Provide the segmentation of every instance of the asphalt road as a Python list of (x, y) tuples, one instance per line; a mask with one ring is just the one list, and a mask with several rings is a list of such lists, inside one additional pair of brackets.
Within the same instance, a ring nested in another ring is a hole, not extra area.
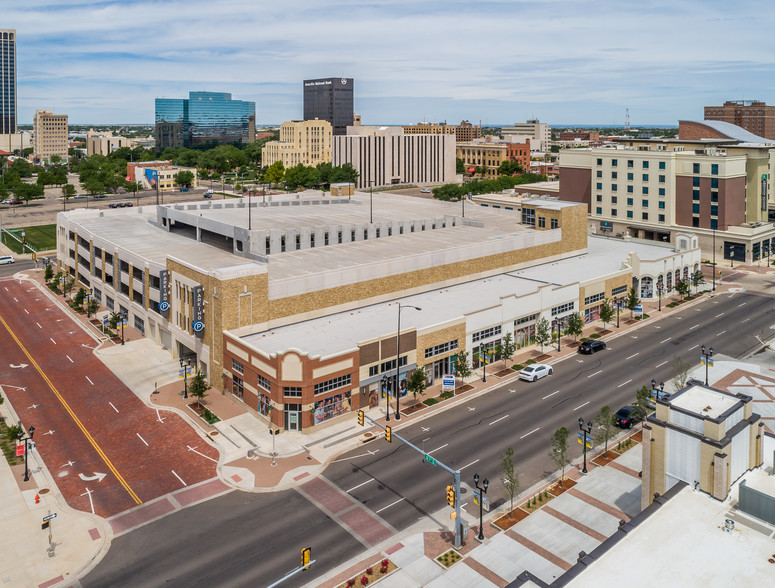
[[(31, 269), (35, 267), (35, 262), (28, 260), (16, 260), (15, 263), (11, 264), (0, 265), (0, 277), (4, 277), (11, 276), (16, 273), (27, 269)], [(11, 254), (15, 257), (17, 255)]]
[[(578, 418), (591, 419), (604, 404), (616, 409), (634, 400), (635, 390), (654, 379), (666, 381), (673, 377), (670, 362), (675, 354), (695, 366), (699, 361), (699, 345), (714, 346), (716, 353), (734, 357), (744, 356), (760, 345), (755, 337), (770, 338), (775, 320), (775, 305), (771, 297), (742, 292), (723, 294), (671, 315), (668, 320), (648, 322), (639, 329), (610, 340), (608, 350), (591, 356), (572, 357), (555, 365), (554, 375), (533, 383), (512, 382), (396, 432), (449, 466), (463, 469), (463, 480), (470, 484), (474, 472), (491, 480), (489, 494), (493, 508), (503, 501), (499, 476), (499, 457), (507, 447), (513, 447), (523, 490), (555, 469), (547, 456), (553, 431), (564, 425), (571, 433), (571, 458), (580, 455), (580, 446), (574, 442)], [(318, 523), (322, 513), (293, 490), (271, 494), (231, 494), (178, 513), (174, 525), (168, 517), (115, 540), (106, 559), (82, 581), (84, 586), (144, 586), (150, 570), (161, 570), (168, 585), (204, 585), (184, 580), (205, 577), (214, 565), (208, 547), (217, 544), (218, 584), (230, 586), (268, 585), (297, 565), (300, 548), (312, 541), (323, 547), (312, 551), (319, 563), (301, 579), (295, 578), (283, 585), (298, 585), (358, 554), (362, 547), (345, 536), (342, 541), (320, 541), (338, 525)], [(424, 462), (418, 454), (397, 442), (378, 440), (340, 457), (326, 469), (323, 475), (399, 530), (446, 506), (445, 487), (452, 478), (441, 469)], [(257, 526), (247, 534), (232, 526), (234, 522), (257, 517), (273, 523), (266, 530)], [(273, 551), (274, 557), (244, 557), (253, 542)], [(471, 513), (465, 517), (472, 522), (475, 517), (469, 491), (462, 496)], [(185, 537), (185, 547), (177, 551), (172, 546)], [(168, 546), (160, 551), (145, 548), (153, 544)], [(150, 583), (162, 584), (160, 575)]]

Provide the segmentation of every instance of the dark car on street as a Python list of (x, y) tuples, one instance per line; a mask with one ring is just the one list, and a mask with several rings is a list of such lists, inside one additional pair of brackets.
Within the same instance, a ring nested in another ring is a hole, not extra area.
[(584, 354), (592, 354), (598, 351), (605, 350), (606, 348), (606, 343), (602, 341), (596, 340), (590, 340), (582, 343), (578, 348), (578, 352)]
[(116, 202), (112, 202), (109, 204), (109, 208), (118, 208), (120, 205), (121, 204)]
[(630, 429), (636, 421), (636, 411), (634, 407), (628, 405), (621, 408), (615, 413), (615, 423), (619, 428)]

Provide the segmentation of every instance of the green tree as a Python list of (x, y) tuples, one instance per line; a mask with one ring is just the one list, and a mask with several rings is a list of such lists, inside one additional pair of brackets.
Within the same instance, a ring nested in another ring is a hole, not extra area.
[(568, 317), (566, 329), (565, 328), (566, 333), (574, 336), (574, 341), (576, 341), (578, 336), (580, 336), (583, 332), (584, 324), (584, 320), (579, 312), (575, 312)]
[(432, 189), (432, 193), (435, 199), (446, 201), (458, 201), (466, 194), (464, 187), (453, 184), (447, 184), (442, 186)]
[(548, 319), (545, 317), (541, 317), (536, 324), (535, 342), (541, 345), (541, 350), (543, 353), (544, 346), (550, 342), (552, 338), (551, 331), (550, 332), (551, 326)]
[(549, 456), (553, 462), (561, 471), (560, 486), (564, 486), (564, 473), (568, 463), (567, 455), (569, 431), (566, 427), (561, 427), (554, 432), (551, 438), (551, 448), (549, 452)]
[(269, 183), (271, 188), (272, 184), (279, 184), (283, 179), (285, 174), (285, 170), (284, 166), (282, 162), (278, 160), (268, 167), (265, 175), (266, 179)]
[(120, 314), (114, 311), (110, 313), (108, 321), (108, 325), (110, 329), (115, 331), (120, 323), (122, 322), (122, 318)]
[(606, 298), (603, 302), (601, 306), (600, 313), (600, 320), (603, 322), (604, 330), (606, 329), (606, 324), (612, 322), (614, 317), (614, 311), (613, 306), (610, 300)]
[(44, 279), (46, 283), (52, 282), (51, 281), (54, 276), (54, 273), (52, 265), (48, 264), (45, 266), (44, 275)]
[(690, 291), (690, 285), (688, 281), (684, 280), (678, 280), (676, 283), (675, 288), (681, 297), (682, 300)]
[(468, 352), (461, 350), (458, 353), (453, 363), (454, 375), (464, 381), (466, 377), (470, 377), (472, 373), (472, 369), (469, 362), (469, 356)]
[(483, 165), (479, 165), (481, 166), (475, 166), (474, 172), (475, 174), (479, 174), (481, 178), (485, 178), (484, 177), (487, 172), (487, 167)]
[(636, 391), (636, 397), (633, 405), (634, 411), (633, 418), (637, 421), (644, 421), (647, 415), (652, 412), (651, 391), (645, 385), (642, 388)]
[(697, 294), (698, 288), (700, 285), (705, 284), (705, 280), (703, 275), (702, 270), (698, 269), (691, 274), (691, 280), (692, 284), (695, 288), (695, 294)]
[(635, 308), (640, 304), (640, 300), (634, 286), (631, 286), (627, 294), (626, 303), (626, 308), (631, 311), (631, 319), (633, 315)]
[(509, 447), (501, 456), (501, 480), (504, 490), (504, 497), (510, 501), (509, 519), (513, 520), (514, 501), (519, 489), (519, 474), (514, 465), (513, 461), (514, 449)]
[(188, 390), (190, 395), (198, 400), (199, 404), (207, 395), (207, 391), (211, 389), (211, 386), (209, 385), (201, 372), (197, 370), (195, 375), (193, 376), (188, 385)]
[(503, 337), (500, 345), (500, 349), (501, 357), (504, 363), (504, 368), (506, 367), (506, 363), (512, 358), (516, 350), (516, 345), (513, 337), (509, 331)]
[(515, 161), (502, 161), (498, 169), (498, 174), (505, 176), (512, 176), (520, 174), (524, 171), (522, 166), (519, 162)]
[(63, 210), (67, 209), (66, 208), (67, 201), (76, 194), (76, 190), (74, 186), (68, 183), (63, 186), (62, 185), (63, 203)]
[(559, 153), (560, 149), (561, 148), (557, 145), (554, 145), (550, 147), (550, 152), (555, 153)]
[(63, 290), (64, 294), (70, 294), (74, 286), (74, 280), (66, 277), (63, 286)]
[(73, 301), (79, 308), (82, 307), (84, 301), (86, 297), (86, 290), (81, 286), (73, 297)]
[(61, 162), (62, 160), (61, 156), (54, 154), (53, 156), (52, 154), (50, 161), (52, 164), (56, 164)]
[(189, 171), (186, 170), (178, 172), (175, 176), (175, 183), (179, 186), (184, 186), (188, 187), (194, 182), (195, 178), (194, 172)]
[(466, 170), (466, 168), (464, 160), (460, 158), (456, 158), (456, 174), (464, 174)]
[(594, 419), (594, 423), (593, 438), (595, 445), (604, 444), (604, 455), (607, 456), (608, 442), (616, 436), (617, 432), (615, 424), (615, 412), (607, 405), (602, 407)]
[(689, 371), (693, 367), (689, 363), (684, 361), (680, 356), (674, 355), (671, 363), (671, 367), (673, 375), (672, 381), (677, 391), (685, 387)]
[(93, 298), (90, 298), (87, 304), (87, 318), (95, 314), (99, 309), (99, 302)]
[(412, 393), (414, 399), (416, 399), (418, 394), (422, 394), (426, 387), (426, 376), (424, 368), (422, 366), (418, 366), (410, 375), (407, 380), (407, 390)]

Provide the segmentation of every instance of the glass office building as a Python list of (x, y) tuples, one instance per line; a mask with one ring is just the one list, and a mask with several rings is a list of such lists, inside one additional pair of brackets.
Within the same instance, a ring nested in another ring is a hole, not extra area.
[(16, 33), (14, 29), (0, 29), (0, 135), (7, 134), (13, 134), (17, 132), (16, 67)]
[(203, 148), (226, 144), (238, 145), (255, 142), (255, 102), (233, 100), (230, 93), (206, 92), (189, 92), (189, 99), (156, 99), (156, 144), (157, 148), (176, 147)]

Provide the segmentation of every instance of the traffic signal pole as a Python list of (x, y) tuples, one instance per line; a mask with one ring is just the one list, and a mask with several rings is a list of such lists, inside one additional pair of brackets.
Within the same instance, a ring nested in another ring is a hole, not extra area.
[(451, 474), (454, 478), (455, 498), (454, 503), (455, 513), (455, 548), (459, 549), (462, 545), (463, 526), (461, 500), (461, 483), (460, 470), (454, 470), (421, 449), (403, 437), (392, 431), (390, 427), (381, 424), (364, 414), (363, 411), (358, 411), (358, 419), (360, 424), (363, 420), (367, 420), (376, 426), (386, 431), (390, 430), (389, 434), (391, 438), (395, 438), (422, 455), (424, 460), (434, 466), (438, 466)]

